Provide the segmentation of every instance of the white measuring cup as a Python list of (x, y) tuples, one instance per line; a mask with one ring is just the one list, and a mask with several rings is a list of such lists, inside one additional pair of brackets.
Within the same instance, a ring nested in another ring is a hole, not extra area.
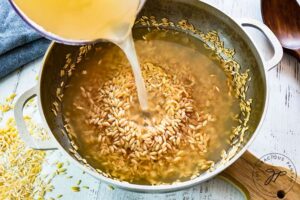
[[(118, 38), (113, 40), (106, 38), (98, 38), (91, 40), (80, 40), (74, 39), (64, 38), (51, 32), (46, 30), (41, 26), (37, 23), (29, 18), (17, 5), (14, 1), (15, 0), (9, 0), (9, 1), (14, 9), (23, 20), (29, 25), (36, 30), (42, 35), (47, 38), (51, 40), (53, 40), (59, 43), (74, 45), (80, 45), (94, 43), (101, 41), (109, 41), (115, 43), (122, 43), (123, 36)], [(142, 8), (146, 0), (139, 0), (139, 5), (136, 14), (137, 15), (138, 13)], [(129, 28), (128, 33), (127, 32), (124, 36), (124, 38), (131, 33)]]

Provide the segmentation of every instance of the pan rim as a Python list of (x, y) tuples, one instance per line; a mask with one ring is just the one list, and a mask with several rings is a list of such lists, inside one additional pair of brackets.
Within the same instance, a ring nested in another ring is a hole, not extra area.
[[(184, 189), (189, 188), (212, 178), (219, 174), (231, 165), (238, 159), (242, 156), (242, 155), (249, 147), (252, 143), (256, 137), (264, 121), (267, 110), (269, 99), (269, 85), (267, 73), (266, 69), (262, 60), (262, 58), (253, 42), (243, 28), (233, 18), (229, 16), (225, 13), (218, 9), (202, 1), (193, 0), (190, 2), (195, 2), (203, 4), (213, 11), (222, 16), (226, 18), (231, 23), (239, 29), (246, 43), (249, 47), (253, 55), (255, 56), (257, 64), (263, 68), (262, 73), (262, 77), (265, 90), (265, 98), (263, 106), (263, 110), (261, 115), (260, 120), (255, 130), (250, 138), (244, 146), (227, 162), (223, 165), (219, 166), (211, 172), (206, 172), (195, 178), (194, 179), (174, 184), (154, 185), (142, 185), (119, 181), (114, 179), (108, 178), (102, 175), (87, 168), (68, 153), (57, 140), (51, 130), (47, 122), (46, 117), (43, 110), (41, 96), (42, 91), (41, 90), (42, 78), (44, 66), (45, 66), (49, 55), (54, 46), (58, 43), (52, 42), (48, 48), (46, 52), (42, 62), (42, 66), (39, 73), (40, 78), (38, 82), (37, 88), (38, 108), (41, 115), (43, 125), (50, 134), (51, 139), (62, 153), (73, 163), (81, 169), (87, 172), (94, 177), (108, 184), (113, 185), (119, 188), (137, 192), (149, 192), (154, 193), (175, 191)], [(181, 1), (183, 0), (176, 0)]]

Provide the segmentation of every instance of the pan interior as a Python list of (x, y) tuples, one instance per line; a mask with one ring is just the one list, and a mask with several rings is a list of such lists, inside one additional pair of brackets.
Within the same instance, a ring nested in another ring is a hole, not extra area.
[[(212, 9), (208, 6), (195, 1), (191, 1), (187, 3), (183, 1), (159, 1), (153, 0), (146, 3), (145, 7), (139, 16), (154, 16), (158, 19), (167, 18), (171, 21), (176, 22), (186, 19), (198, 29), (205, 33), (213, 30), (217, 31), (220, 38), (224, 43), (225, 47), (235, 49), (234, 59), (240, 64), (241, 71), (249, 70), (249, 75), (251, 79), (248, 84), (249, 88), (246, 93), (247, 99), (253, 99), (251, 106), (251, 113), (248, 125), (249, 129), (245, 132), (244, 139), (239, 149), (245, 145), (255, 131), (260, 121), (263, 112), (265, 99), (265, 82), (264, 71), (258, 57), (257, 53), (249, 42), (246, 36), (238, 26), (231, 22), (231, 20)], [(71, 54), (74, 61), (78, 56), (80, 47), (62, 45), (60, 44), (54, 44), (48, 54), (44, 66), (41, 78), (41, 101), (43, 110), (49, 127), (57, 140), (68, 153), (72, 146), (67, 135), (61, 133), (65, 128), (61, 112), (57, 112), (57, 117), (51, 111), (53, 108), (53, 102), (57, 100), (57, 88), (61, 88), (62, 81), (67, 82), (69, 77), (65, 76), (61, 76), (61, 69), (66, 65), (66, 55)], [(135, 30), (141, 29), (141, 26), (137, 24)], [(108, 44), (98, 44), (95, 46), (104, 46)], [(137, 39), (140, 34), (136, 34)], [(71, 152), (70, 156), (75, 156)], [(196, 37), (191, 34), (193, 38)], [(63, 88), (61, 92), (63, 95)]]

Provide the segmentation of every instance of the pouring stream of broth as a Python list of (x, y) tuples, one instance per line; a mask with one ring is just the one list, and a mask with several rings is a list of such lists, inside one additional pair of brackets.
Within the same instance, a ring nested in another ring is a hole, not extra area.
[(89, 41), (95, 41), (100, 39), (104, 39), (112, 42), (119, 46), (125, 53), (131, 65), (135, 79), (139, 102), (142, 111), (148, 110), (147, 94), (138, 59), (136, 53), (131, 32), (140, 3), (140, 0), (132, 0), (128, 1), (120, 0), (45, 0), (14, 0), (15, 4), (28, 19), (29, 23), (34, 24), (40, 31), (53, 38), (58, 38), (62, 41), (76, 41), (80, 42)]

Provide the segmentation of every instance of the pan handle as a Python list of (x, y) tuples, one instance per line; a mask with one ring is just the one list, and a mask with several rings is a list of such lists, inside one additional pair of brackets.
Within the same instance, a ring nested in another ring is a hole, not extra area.
[[(259, 21), (253, 19), (245, 18), (241, 18), (243, 19), (239, 19), (238, 22), (242, 27), (247, 27), (247, 26), (255, 28), (262, 32), (264, 34), (271, 44), (273, 48), (274, 52), (274, 54), (271, 59), (267, 60), (263, 59), (264, 66), (265, 66), (267, 71), (271, 70), (272, 69), (281, 61), (283, 54), (283, 50), (281, 45), (279, 41), (274, 34), (266, 25)], [(254, 45), (256, 44), (253, 41)]]
[(31, 99), (37, 95), (37, 87), (35, 86), (22, 94), (18, 99), (16, 102), (14, 109), (14, 115), (19, 134), (21, 138), (26, 144), (28, 146), (31, 148), (35, 149), (44, 150), (57, 149), (56, 145), (55, 145), (51, 139), (47, 140), (43, 140), (32, 137), (27, 128), (23, 116), (23, 109), (27, 101)]

